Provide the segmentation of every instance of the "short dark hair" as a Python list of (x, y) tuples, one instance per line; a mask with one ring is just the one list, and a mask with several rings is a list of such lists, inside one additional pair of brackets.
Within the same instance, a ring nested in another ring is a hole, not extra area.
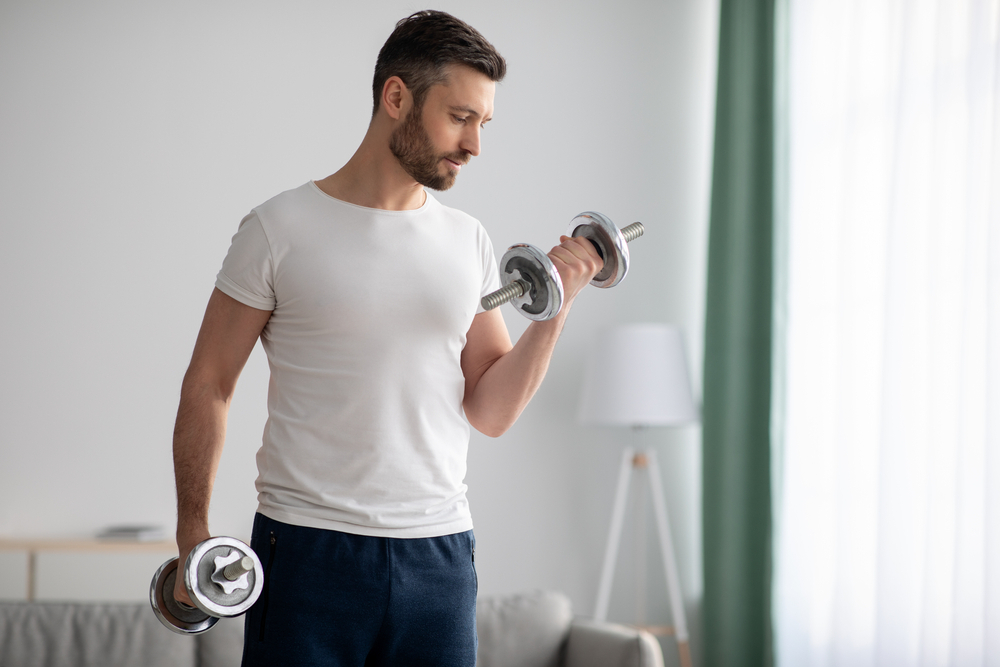
[(379, 107), (382, 90), (386, 81), (393, 76), (400, 77), (412, 94), (417, 108), (421, 108), (425, 95), (431, 86), (445, 81), (447, 66), (457, 64), (467, 66), (483, 74), (496, 83), (506, 75), (506, 61), (493, 46), (474, 28), (448, 13), (426, 9), (400, 20), (380, 51), (376, 62), (373, 84), (373, 118)]

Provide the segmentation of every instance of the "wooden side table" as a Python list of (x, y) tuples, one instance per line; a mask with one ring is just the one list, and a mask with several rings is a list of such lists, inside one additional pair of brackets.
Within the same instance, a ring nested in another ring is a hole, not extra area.
[(54, 552), (107, 553), (112, 554), (176, 552), (177, 548), (173, 541), (128, 541), (89, 539), (24, 539), (0, 538), (0, 551), (19, 551), (27, 553), (27, 601), (36, 600), (38, 560), (40, 554)]

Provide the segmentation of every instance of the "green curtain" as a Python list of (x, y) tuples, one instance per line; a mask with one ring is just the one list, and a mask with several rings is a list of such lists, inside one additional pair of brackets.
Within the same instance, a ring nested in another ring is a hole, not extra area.
[(707, 667), (769, 666), (773, 664), (771, 629), (772, 512), (771, 507), (770, 450), (774, 185), (774, 60), (775, 0), (721, 0), (714, 156), (710, 222), (705, 335), (703, 434), (704, 663)]

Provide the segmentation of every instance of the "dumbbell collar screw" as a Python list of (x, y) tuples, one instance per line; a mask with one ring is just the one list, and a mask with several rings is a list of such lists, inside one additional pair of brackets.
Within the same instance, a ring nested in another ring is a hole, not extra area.
[[(248, 574), (253, 568), (253, 560), (236, 549), (232, 549), (228, 555), (214, 557), (215, 570), (211, 577), (212, 582), (221, 587), (227, 595), (231, 594), (236, 590), (240, 590), (250, 587)], [(249, 561), (248, 566), (244, 566), (245, 561)]]

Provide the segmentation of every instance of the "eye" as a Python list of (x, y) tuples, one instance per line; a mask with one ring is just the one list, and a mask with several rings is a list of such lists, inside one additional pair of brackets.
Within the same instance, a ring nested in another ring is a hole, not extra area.
[(455, 115), (453, 115), (453, 118), (456, 123), (463, 124), (466, 122), (466, 118)]

